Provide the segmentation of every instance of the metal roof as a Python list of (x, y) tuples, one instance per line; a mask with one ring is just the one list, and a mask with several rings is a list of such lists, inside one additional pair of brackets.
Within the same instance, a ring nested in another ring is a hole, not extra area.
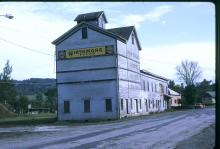
[(82, 14), (80, 14), (76, 17), (74, 21), (81, 21), (79, 22), (84, 21), (93, 20), (97, 19), (103, 14), (104, 19), (107, 24), (107, 20), (103, 11), (98, 11), (100, 12), (94, 12)]
[(179, 96), (181, 95), (179, 93), (175, 91), (170, 89), (169, 87), (168, 90), (168, 91), (170, 95)]
[(133, 31), (134, 27), (135, 26), (129, 26), (127, 27), (123, 27), (117, 28), (107, 29), (107, 31), (111, 32), (118, 35), (123, 37), (128, 40), (132, 31)]
[(215, 96), (215, 91), (207, 91), (206, 93), (212, 97), (214, 98)]
[(141, 73), (149, 75), (163, 80), (168, 81), (170, 80), (166, 78), (155, 74), (145, 70), (140, 70)]
[(107, 29), (106, 30), (113, 33), (126, 39), (127, 40), (128, 40), (132, 32), (133, 30), (136, 37), (139, 50), (141, 50), (141, 48), (139, 40), (137, 36), (137, 34), (134, 26), (128, 26), (126, 27), (121, 27), (117, 28)]
[(82, 22), (78, 24), (72, 28), (56, 39), (51, 43), (56, 45), (60, 43), (67, 38), (73, 34), (80, 29), (81, 29), (81, 26), (86, 25), (87, 27), (96, 31), (104, 34), (119, 40), (126, 43), (126, 39), (120, 36), (106, 30), (102, 28), (97, 26), (90, 23), (84, 22)]

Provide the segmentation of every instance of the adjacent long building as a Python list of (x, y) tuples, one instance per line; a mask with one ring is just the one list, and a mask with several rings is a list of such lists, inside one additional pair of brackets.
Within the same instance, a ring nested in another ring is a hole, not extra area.
[(107, 19), (103, 11), (90, 13), (81, 14), (76, 17), (77, 25), (72, 28), (68, 31), (52, 42), (56, 47), (56, 66), (58, 101), (58, 120), (74, 120), (109, 119), (119, 119), (123, 117), (148, 114), (149, 112), (164, 111), (167, 107), (167, 102), (166, 97), (168, 93), (168, 79), (154, 74), (144, 70), (140, 70), (140, 64), (139, 51), (142, 49), (134, 26), (121, 27), (119, 28), (105, 29)]

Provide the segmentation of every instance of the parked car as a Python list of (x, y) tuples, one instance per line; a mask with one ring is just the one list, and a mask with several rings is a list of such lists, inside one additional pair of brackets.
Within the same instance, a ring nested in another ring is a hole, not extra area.
[(204, 107), (206, 106), (201, 103), (196, 103), (194, 107), (195, 109), (200, 108), (206, 108)]

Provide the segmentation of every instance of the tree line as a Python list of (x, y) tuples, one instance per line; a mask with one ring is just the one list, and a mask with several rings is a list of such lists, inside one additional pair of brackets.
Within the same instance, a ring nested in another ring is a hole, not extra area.
[(168, 87), (173, 90), (178, 92), (181, 93), (182, 97), (181, 104), (184, 105), (193, 105), (196, 103), (202, 103), (202, 99), (207, 91), (215, 91), (215, 83), (214, 83), (210, 80), (203, 79), (203, 81), (199, 82), (198, 83), (198, 79), (201, 77), (202, 71), (197, 62), (185, 60), (186, 61), (182, 61), (181, 64), (176, 67), (176, 72), (178, 79), (179, 82), (181, 82), (181, 85), (177, 84), (176, 85), (174, 81), (170, 81)]
[[(56, 111), (56, 101), (57, 103), (56, 97), (57, 99), (56, 90), (55, 79), (32, 79), (21, 81), (12, 80), (11, 75), (12, 71), (12, 67), (9, 63), (9, 61), (7, 61), (4, 67), (2, 72), (0, 74), (0, 102), (5, 105), (8, 109), (16, 113), (23, 114), (28, 112), (28, 105), (32, 104), (31, 105), (32, 108), (49, 108), (51, 113)], [(36, 97), (30, 100), (27, 96), (29, 94), (30, 94)], [(42, 97), (44, 96), (45, 98)]]

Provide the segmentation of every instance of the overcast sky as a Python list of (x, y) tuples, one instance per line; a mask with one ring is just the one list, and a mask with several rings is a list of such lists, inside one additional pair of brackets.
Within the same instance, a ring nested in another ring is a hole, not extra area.
[(85, 2), (81, 3), (77, 2), (53, 2), (19, 2), (15, 3), (9, 2), (0, 2), (0, 14), (10, 13), (16, 17), (11, 20), (0, 16), (0, 72), (8, 59), (13, 67), (12, 78), (19, 80), (34, 78), (55, 78), (55, 63), (54, 58), (55, 46), (51, 44), (52, 41), (74, 26), (76, 25), (75, 18), (78, 14), (98, 11), (102, 10), (104, 11), (108, 21), (106, 28), (120, 27), (134, 25), (137, 31), (142, 48), (140, 55), (141, 69), (145, 69), (152, 72), (178, 82), (176, 75), (176, 71), (175, 67), (181, 63), (181, 61), (186, 59), (198, 62), (203, 72), (201, 79), (205, 78), (214, 81), (215, 77), (215, 6), (211, 3), (168, 3), (156, 2), (158, 3), (140, 2), (108, 2), (103, 3)]

